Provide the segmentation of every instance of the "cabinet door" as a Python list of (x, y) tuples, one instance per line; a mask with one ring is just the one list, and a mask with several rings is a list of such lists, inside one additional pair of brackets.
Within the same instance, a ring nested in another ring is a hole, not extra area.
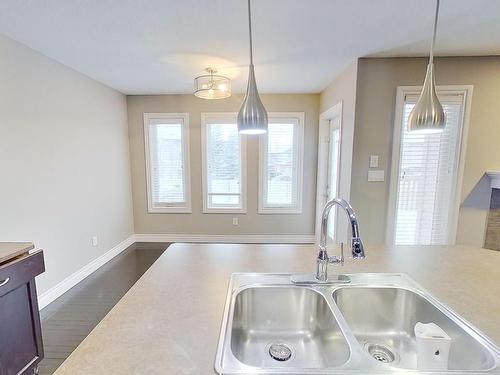
[(43, 252), (38, 252), (0, 267), (0, 375), (12, 375), (28, 373), (34, 368), (43, 357), (43, 350), (39, 315), (34, 277), (44, 271)]

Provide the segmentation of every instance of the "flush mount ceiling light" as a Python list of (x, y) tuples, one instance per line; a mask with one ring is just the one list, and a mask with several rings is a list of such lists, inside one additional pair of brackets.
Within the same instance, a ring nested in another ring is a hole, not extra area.
[(249, 74), (246, 94), (237, 118), (238, 129), (241, 134), (262, 134), (267, 132), (268, 126), (268, 117), (267, 112), (263, 105), (258, 93), (255, 77), (253, 61), (252, 40), (251, 13), (251, 9), (250, 0), (248, 0), (248, 13), (249, 31), (250, 57)]
[(433, 133), (441, 132), (445, 128), (446, 118), (445, 113), (436, 93), (435, 84), (433, 60), (434, 56), (434, 50), (439, 10), (440, 0), (436, 0), (436, 7), (432, 40), (428, 65), (421, 94), (416, 104), (409, 115), (408, 128), (408, 132)]
[(213, 68), (209, 67), (204, 70), (209, 74), (199, 76), (194, 79), (194, 96), (204, 99), (220, 99), (227, 98), (231, 96), (231, 83), (230, 79), (226, 77), (221, 75), (217, 75), (217, 70)]

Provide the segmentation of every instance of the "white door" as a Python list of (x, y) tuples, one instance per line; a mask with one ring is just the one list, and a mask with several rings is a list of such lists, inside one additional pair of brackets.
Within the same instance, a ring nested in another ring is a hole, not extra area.
[[(352, 147), (352, 136), (353, 124), (349, 123), (344, 127), (342, 111), (342, 102), (340, 101), (331, 108), (320, 114), (319, 128), (318, 149), (317, 188), (316, 201), (316, 218), (315, 233), (316, 239), (319, 243), (321, 228), (321, 218), (324, 207), (328, 200), (337, 197), (343, 198), (349, 200), (351, 173)], [(340, 241), (346, 241), (348, 229), (347, 220), (343, 219), (343, 214), (337, 216), (337, 209), (332, 209), (329, 218), (329, 222), (327, 228), (327, 238), (330, 242), (333, 237), (337, 243)]]
[(418, 99), (418, 93), (406, 92), (400, 89), (398, 93), (395, 128), (393, 140), (394, 144), (388, 229), (387, 236), (388, 243), (399, 245), (433, 245), (454, 244), (455, 237), (460, 193), (457, 189), (461, 186), (459, 175), (463, 167), (463, 149), (461, 148), (464, 125), (464, 111), (471, 99), (466, 90), (454, 92), (450, 90), (444, 91), (437, 90), (446, 115), (446, 125), (443, 132), (428, 134), (408, 132), (407, 128), (409, 115)]
[[(335, 118), (330, 120), (329, 128), (328, 143), (327, 183), (326, 190), (325, 188), (327, 201), (338, 196), (339, 188), (340, 157), (340, 117)], [(328, 242), (332, 242), (337, 235), (337, 207), (334, 207), (331, 212), (328, 224)]]

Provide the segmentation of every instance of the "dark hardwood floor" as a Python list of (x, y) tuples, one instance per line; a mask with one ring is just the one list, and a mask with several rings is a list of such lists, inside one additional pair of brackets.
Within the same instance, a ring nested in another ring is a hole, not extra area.
[(45, 356), (39, 366), (40, 375), (52, 374), (130, 288), (165, 250), (169, 244), (134, 244), (122, 253), (60, 297), (41, 311), (42, 328)]

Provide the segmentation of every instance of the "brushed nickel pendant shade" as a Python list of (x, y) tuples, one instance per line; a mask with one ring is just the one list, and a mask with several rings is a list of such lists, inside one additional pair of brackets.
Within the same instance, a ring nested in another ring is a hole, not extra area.
[(251, 9), (250, 0), (248, 0), (249, 42), (250, 40), (250, 60), (248, 81), (247, 88), (243, 103), (239, 111), (237, 118), (237, 122), (239, 133), (244, 134), (262, 134), (267, 132), (268, 126), (268, 117), (267, 112), (260, 98), (255, 79), (255, 75), (253, 62), (252, 39), (251, 14)]
[(446, 120), (445, 113), (436, 93), (435, 84), (433, 59), (439, 10), (440, 0), (436, 0), (436, 9), (434, 23), (433, 36), (431, 44), (430, 55), (422, 90), (418, 100), (416, 104), (409, 115), (408, 126), (408, 131), (412, 132), (431, 133), (441, 132), (445, 128)]

